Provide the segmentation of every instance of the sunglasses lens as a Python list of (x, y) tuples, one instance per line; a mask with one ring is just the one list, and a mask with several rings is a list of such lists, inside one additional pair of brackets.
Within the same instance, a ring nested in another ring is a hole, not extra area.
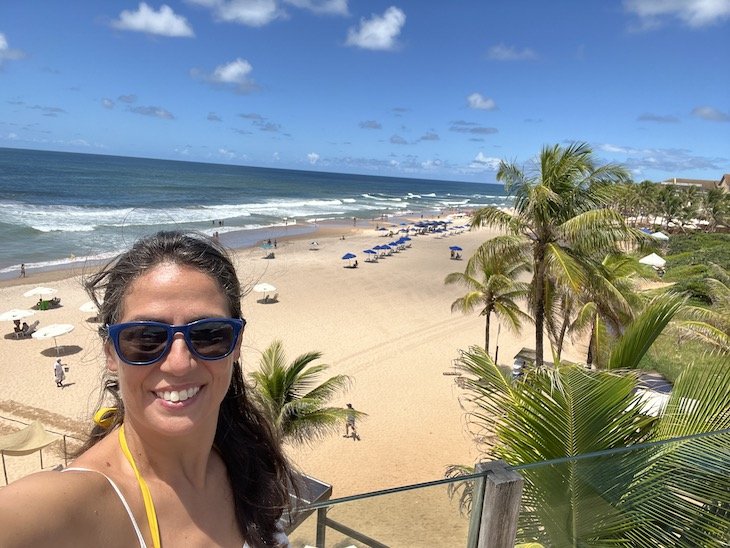
[(235, 342), (235, 333), (234, 326), (229, 323), (218, 321), (207, 321), (191, 327), (189, 334), (191, 344), (194, 349), (201, 357), (209, 359), (216, 359), (221, 358), (229, 353), (232, 349)]
[(118, 340), (119, 351), (123, 358), (130, 362), (149, 362), (160, 358), (164, 353), (167, 346), (168, 336), (168, 332), (164, 327), (148, 325), (141, 325), (137, 326), (131, 326), (124, 329), (119, 333)]

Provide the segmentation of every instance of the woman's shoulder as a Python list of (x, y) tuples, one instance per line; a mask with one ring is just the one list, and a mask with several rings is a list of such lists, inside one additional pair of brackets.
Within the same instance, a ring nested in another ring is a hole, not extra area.
[(62, 539), (74, 537), (77, 530), (82, 536), (93, 532), (96, 512), (99, 504), (104, 505), (109, 488), (104, 477), (98, 474), (76, 474), (57, 471), (44, 471), (27, 476), (0, 490), (0, 546), (23, 546), (64, 545)]

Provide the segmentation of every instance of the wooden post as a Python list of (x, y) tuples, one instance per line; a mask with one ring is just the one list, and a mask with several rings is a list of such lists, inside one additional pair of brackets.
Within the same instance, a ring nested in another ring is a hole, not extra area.
[(2, 459), (3, 471), (4, 473), (5, 485), (8, 485), (8, 477), (7, 473), (6, 464), (4, 457), (4, 451), (0, 450), (0, 456)]
[[(478, 548), (514, 548), (523, 485), (524, 481), (518, 473), (507, 469), (507, 464), (502, 460), (476, 464), (476, 472), (486, 472), (484, 497), (481, 509), (481, 517), (479, 529)], [(472, 512), (479, 512), (480, 508), (474, 507)]]

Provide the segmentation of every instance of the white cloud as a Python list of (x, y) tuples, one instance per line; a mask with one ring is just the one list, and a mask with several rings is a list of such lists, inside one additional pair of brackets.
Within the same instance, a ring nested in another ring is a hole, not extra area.
[(107, 109), (113, 109), (115, 105), (114, 101), (108, 98), (103, 98), (102, 101), (102, 106)]
[(217, 66), (211, 74), (207, 74), (199, 69), (192, 69), (190, 72), (192, 77), (203, 79), (215, 85), (231, 87), (238, 93), (248, 93), (256, 89), (257, 85), (250, 76), (253, 69), (252, 65), (245, 59), (239, 58), (228, 63)]
[(10, 48), (9, 44), (4, 34), (0, 32), (0, 64), (1, 66), (4, 60), (16, 60), (21, 59), (25, 57), (25, 53), (21, 50), (15, 49)]
[(236, 60), (224, 65), (219, 65), (214, 71), (211, 77), (213, 81), (225, 84), (241, 84), (246, 82), (253, 68), (249, 62), (245, 59), (237, 58)]
[(316, 14), (337, 15), (349, 15), (348, 6), (348, 0), (283, 0), (288, 4), (299, 8), (306, 9)]
[(361, 19), (359, 28), (353, 27), (349, 28), (346, 44), (349, 45), (372, 50), (393, 50), (397, 45), (397, 39), (406, 20), (406, 16), (404, 12), (397, 7), (391, 6), (380, 16), (373, 14), (370, 20)]
[(212, 9), (215, 17), (220, 21), (237, 23), (249, 26), (258, 27), (264, 26), (277, 19), (285, 17), (285, 13), (278, 8), (275, 0), (190, 0), (188, 2), (210, 8)]
[(131, 112), (142, 115), (147, 116), (154, 117), (162, 119), (175, 119), (175, 116), (164, 108), (155, 106), (140, 106), (127, 109)]
[(119, 15), (119, 19), (112, 22), (113, 27), (119, 29), (146, 33), (155, 35), (173, 37), (193, 37), (194, 33), (186, 18), (177, 14), (168, 6), (163, 4), (158, 12), (142, 1), (136, 11), (123, 10)]
[(482, 152), (479, 152), (468, 167), (481, 170), (497, 171), (500, 165), (501, 160), (498, 158), (485, 156)]
[(218, 150), (218, 154), (229, 159), (233, 159), (235, 157), (235, 153), (232, 151), (228, 149), (224, 148), (219, 148)]
[(665, 19), (675, 17), (690, 27), (695, 28), (707, 26), (721, 21), (730, 17), (730, 0), (623, 0), (625, 10), (638, 16), (644, 29), (660, 26)]
[(526, 48), (519, 50), (512, 46), (508, 46), (502, 43), (491, 47), (487, 54), (490, 59), (505, 61), (534, 60), (538, 57), (533, 50)]
[(312, 152), (307, 155), (308, 160), (311, 165), (315, 165), (319, 160), (320, 159), (320, 155), (316, 153)]
[(710, 121), (726, 122), (730, 122), (730, 114), (720, 111), (712, 107), (706, 106), (700, 106), (702, 107), (697, 107), (692, 110), (693, 115), (702, 119)]
[(496, 108), (496, 104), (494, 100), (483, 96), (479, 93), (473, 93), (467, 97), (468, 104), (470, 108), (480, 110), (493, 110)]

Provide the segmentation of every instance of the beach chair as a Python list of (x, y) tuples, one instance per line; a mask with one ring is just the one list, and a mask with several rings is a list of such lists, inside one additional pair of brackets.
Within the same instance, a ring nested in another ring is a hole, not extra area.
[(37, 320), (30, 325), (25, 329), (20, 330), (22, 331), (15, 332), (16, 337), (18, 339), (31, 337), (32, 334), (36, 331), (39, 324), (39, 320)]

